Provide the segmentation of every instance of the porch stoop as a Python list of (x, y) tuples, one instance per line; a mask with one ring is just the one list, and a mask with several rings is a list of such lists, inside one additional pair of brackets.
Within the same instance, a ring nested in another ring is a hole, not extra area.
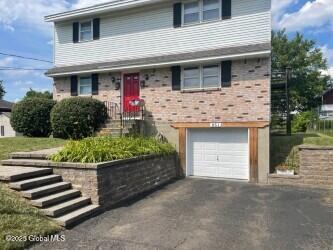
[(138, 128), (137, 127), (137, 121), (135, 120), (128, 120), (125, 122), (120, 121), (122, 120), (114, 120), (108, 119), (107, 121), (101, 129), (97, 134), (97, 136), (105, 136), (118, 137), (130, 134), (131, 133), (138, 133), (140, 132)]
[[(0, 181), (6, 182), (10, 188), (20, 193), (21, 196), (29, 200), (32, 205), (40, 209), (43, 214), (54, 219), (58, 224), (64, 227), (71, 227), (100, 212), (101, 210), (99, 205), (92, 204), (90, 197), (84, 197), (80, 191), (72, 188), (72, 184), (68, 182), (64, 182), (61, 175), (53, 174), (53, 168), (47, 168), (47, 159), (46, 161), (41, 154), (40, 156), (26, 154), (26, 158), (24, 158), (24, 153), (11, 154), (12, 159), (8, 160), (2, 161), (0, 167)], [(46, 166), (45, 168), (30, 167), (38, 160), (38, 166)], [(18, 163), (23, 163), (19, 165)]]

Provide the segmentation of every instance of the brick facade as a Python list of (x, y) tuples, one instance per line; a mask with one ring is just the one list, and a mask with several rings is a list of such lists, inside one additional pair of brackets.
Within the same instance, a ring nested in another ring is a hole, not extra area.
[[(233, 61), (232, 72), (232, 85), (231, 87), (208, 91), (192, 92), (172, 91), (171, 84), (171, 68), (166, 68), (141, 70), (140, 73), (141, 80), (145, 80), (147, 75), (149, 79), (145, 83), (146, 86), (140, 90), (141, 98), (145, 100), (146, 106), (146, 119), (158, 122), (170, 123), (175, 122), (206, 122), (217, 121), (226, 122), (233, 121), (237, 122), (254, 121), (270, 121), (270, 59), (249, 59)], [(120, 90), (115, 90), (115, 84), (111, 82), (112, 77), (119, 80), (121, 77), (121, 73), (108, 73), (100, 75), (99, 95), (93, 97), (103, 101), (110, 101), (120, 103)], [(70, 96), (70, 82), (69, 77), (55, 79), (54, 87), (55, 99), (60, 100)]]

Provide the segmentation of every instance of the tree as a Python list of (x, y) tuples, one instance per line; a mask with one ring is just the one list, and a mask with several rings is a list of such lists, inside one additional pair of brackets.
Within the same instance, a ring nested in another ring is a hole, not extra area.
[(325, 89), (327, 89), (329, 82), (329, 76), (322, 76), (321, 72), (327, 69), (327, 61), (324, 57), (322, 51), (316, 47), (316, 41), (305, 39), (301, 34), (297, 32), (294, 38), (288, 38), (284, 30), (276, 32), (272, 31), (272, 70), (283, 70), (287, 67), (291, 67), (291, 78), (289, 84), (290, 111), (300, 111), (298, 112), (309, 110), (318, 106), (321, 102), (321, 96)]
[(28, 91), (23, 99), (25, 100), (26, 99), (36, 98), (49, 99), (53, 99), (53, 97), (52, 93), (48, 91), (42, 92), (36, 91), (30, 88), (30, 90)]
[(6, 93), (6, 92), (3, 85), (3, 81), (1, 79), (0, 82), (0, 100), (2, 100), (4, 96)]

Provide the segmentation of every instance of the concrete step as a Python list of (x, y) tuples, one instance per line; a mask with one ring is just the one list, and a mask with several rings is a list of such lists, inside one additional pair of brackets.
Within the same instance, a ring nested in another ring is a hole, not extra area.
[(56, 175), (52, 174), (51, 175), (47, 175), (45, 176), (28, 179), (16, 182), (11, 182), (9, 185), (10, 188), (17, 190), (24, 190), (29, 189), (36, 188), (40, 186), (53, 183), (62, 181), (62, 177), (60, 175)]
[(31, 199), (35, 199), (35, 198), (44, 196), (58, 192), (66, 190), (71, 188), (71, 183), (67, 182), (60, 182), (56, 183), (40, 187), (32, 189), (27, 190), (25, 191), (21, 191), (21, 195), (26, 198)]
[(72, 212), (57, 218), (55, 218), (58, 224), (64, 227), (68, 227), (79, 223), (84, 219), (85, 219), (90, 216), (94, 215), (98, 211), (100, 206), (98, 205), (88, 205), (84, 207), (83, 207)]
[(91, 199), (86, 197), (80, 197), (73, 199), (53, 206), (42, 210), (40, 211), (44, 214), (51, 217), (58, 217), (65, 214), (73, 211), (84, 206), (91, 204)]
[(29, 152), (15, 152), (10, 154), (10, 158), (13, 159), (32, 159), (47, 160), (50, 155), (54, 154), (62, 149), (62, 147), (57, 147), (59, 148), (54, 148), (41, 150)]
[(54, 205), (67, 200), (75, 198), (80, 196), (81, 194), (79, 190), (71, 189), (68, 190), (50, 195), (37, 199), (35, 199), (30, 201), (32, 205), (41, 208), (43, 208)]
[(9, 181), (11, 182), (16, 181), (22, 180), (24, 179), (37, 177), (52, 174), (53, 170), (50, 168), (42, 168), (24, 167), (13, 163), (12, 165), (8, 166), (0, 166), (0, 180)]
[(9, 159), (7, 160), (2, 160), (0, 163), (5, 166), (22, 166), (39, 167), (48, 167), (49, 165), (49, 161), (47, 160), (29, 159)]

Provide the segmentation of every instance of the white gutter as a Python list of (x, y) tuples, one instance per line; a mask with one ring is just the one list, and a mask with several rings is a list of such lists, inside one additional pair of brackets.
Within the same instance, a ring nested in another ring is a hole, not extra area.
[(82, 74), (91, 73), (115, 72), (117, 71), (135, 69), (144, 69), (167, 66), (187, 64), (196, 63), (203, 63), (213, 61), (233, 59), (240, 59), (260, 57), (269, 57), (271, 53), (270, 49), (265, 51), (255, 52), (244, 53), (225, 56), (222, 56), (203, 58), (187, 60), (182, 60), (159, 63), (145, 64), (129, 66), (111, 67), (101, 67), (96, 69), (88, 70), (84, 70), (74, 71), (62, 73), (47, 74), (47, 76), (51, 77), (66, 76)]
[(49, 15), (44, 17), (44, 21), (49, 22), (63, 21), (75, 18), (83, 17), (91, 15), (95, 15), (113, 11), (125, 10), (126, 9), (142, 6), (149, 4), (160, 2), (163, 2), (163, 0), (122, 0), (118, 1), (114, 1), (103, 4), (96, 5), (84, 8), (73, 10), (55, 14)]

